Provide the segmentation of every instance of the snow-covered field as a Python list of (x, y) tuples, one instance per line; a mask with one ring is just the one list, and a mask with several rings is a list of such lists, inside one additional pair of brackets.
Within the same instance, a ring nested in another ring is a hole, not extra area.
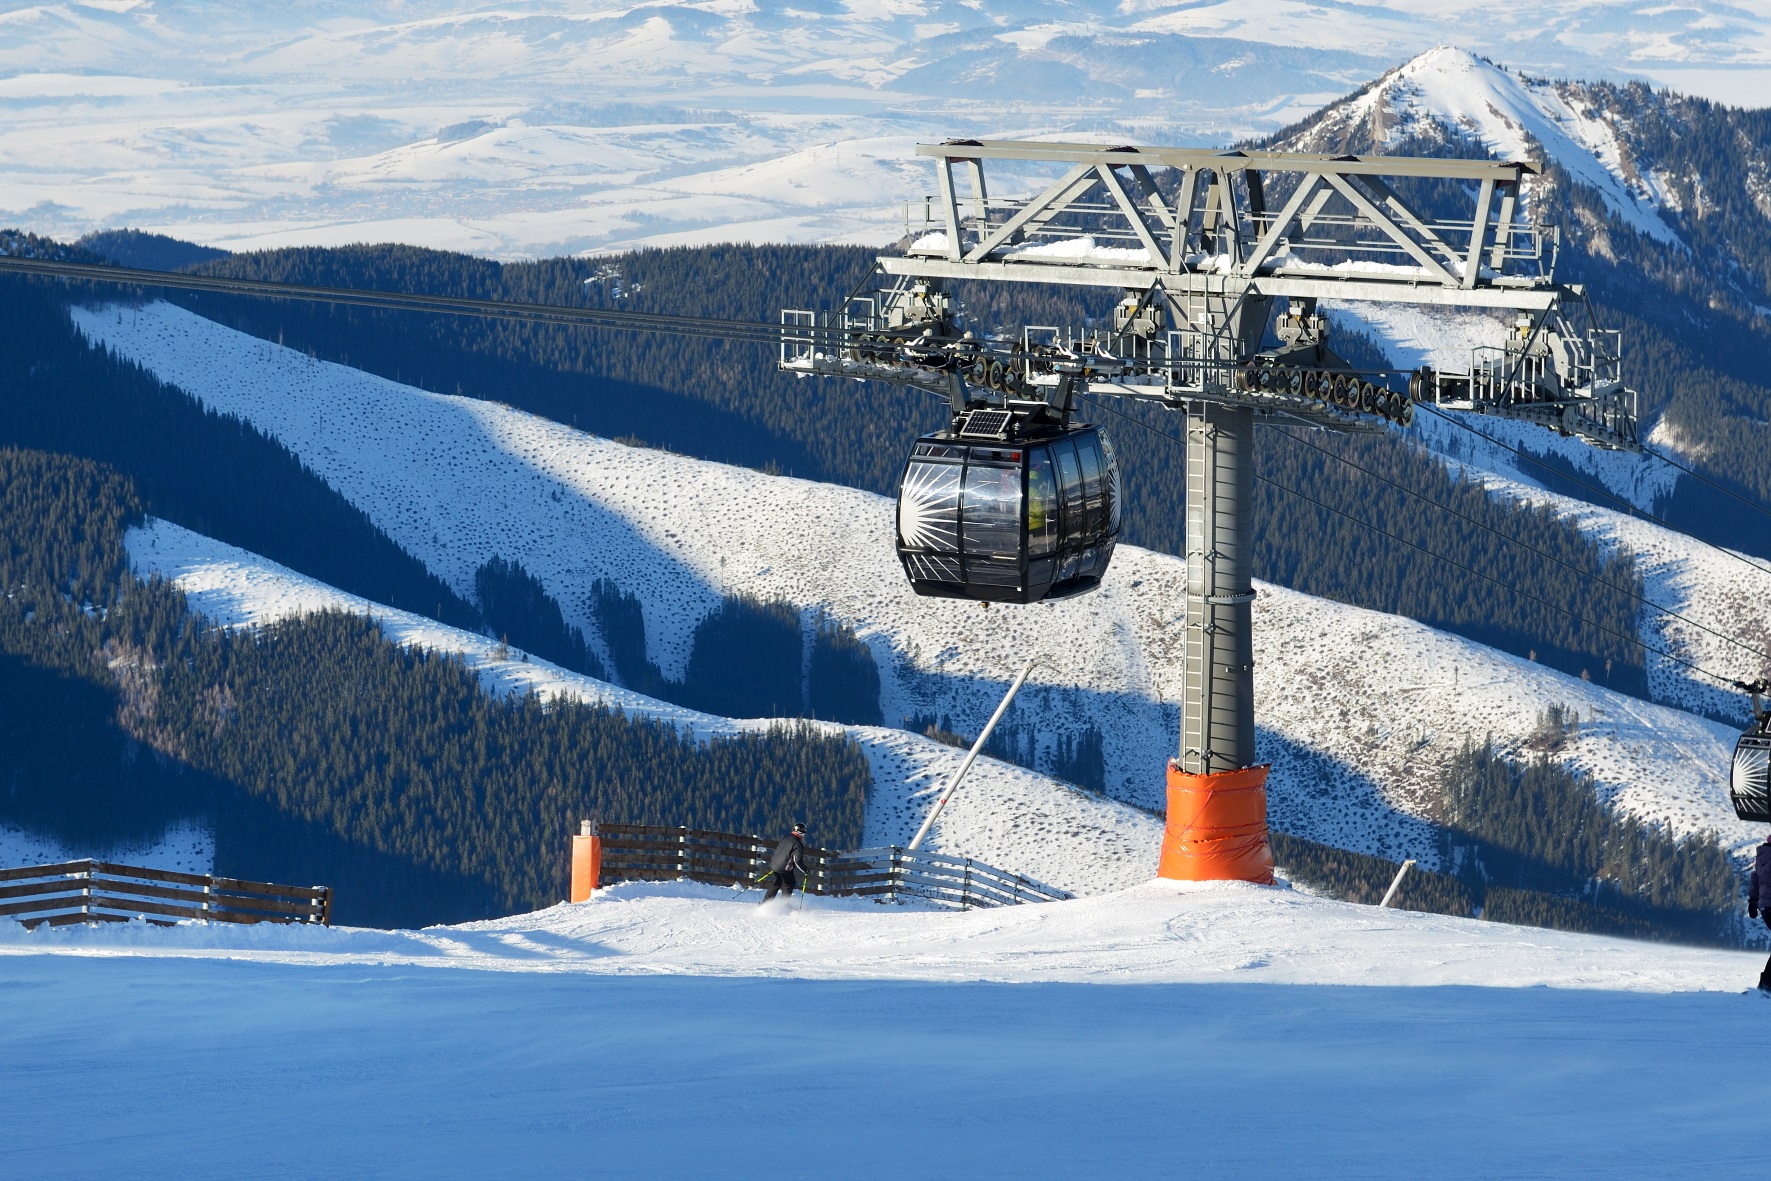
[[(551, 1174), (619, 1177), (1199, 1176), (1655, 1177), (1752, 1172), (1761, 1156), (1759, 1096), (1747, 1079), (1771, 1049), (1768, 1001), (1738, 994), (1757, 978), (1758, 957), (1537, 931), (1334, 903), (1278, 888), (1152, 882), (1121, 894), (964, 915), (818, 900), (797, 914), (732, 903), (729, 892), (692, 885), (614, 888), (588, 903), (485, 923), (415, 932), (197, 926), (27, 932), (0, 922), (0, 983), (15, 1019), (0, 1024), (0, 1097), (9, 1118), (0, 1166), (16, 1177), (473, 1177)], [(67, 1118), (72, 1108), (103, 1113), (101, 1124)]]
[[(1223, 143), (1288, 125), (1411, 56), (1448, 41), (1539, 75), (1649, 79), (1731, 103), (1771, 103), (1767, 14), (1761, 6), (1702, 3), (1646, 7), (1617, 0), (1563, 0), (1512, 8), (1450, 0), (1321, 6), (1286, 0), (1193, 3), (1176, 0), (911, 0), (833, 5), (641, 0), (316, 0), (298, 5), (200, 3), (196, 0), (66, 0), (3, 6), (0, 19), (0, 219), (57, 237), (130, 224), (232, 248), (393, 240), (511, 258), (684, 241), (887, 241), (901, 233), (900, 203), (931, 191), (931, 173), (908, 146), (955, 135), (1107, 137), (1115, 141)], [(1422, 97), (1476, 118), (1515, 118), (1534, 131), (1559, 125), (1467, 87), (1449, 95), (1427, 86)], [(1606, 139), (1567, 133), (1562, 140), (1605, 175)]]
[[(569, 621), (597, 634), (585, 593), (595, 578), (610, 578), (644, 602), (649, 653), (668, 677), (681, 675), (694, 625), (729, 592), (784, 598), (809, 617), (822, 613), (856, 627), (879, 663), (885, 718), (945, 713), (973, 733), (1026, 657), (1041, 659), (1022, 701), (1044, 744), (1092, 722), (1105, 734), (1108, 794), (1143, 806), (1161, 805), (1161, 768), (1172, 747), (1178, 684), (1182, 569), (1176, 559), (1124, 546), (1101, 592), (1072, 601), (1007, 611), (915, 597), (895, 575), (890, 501), (860, 492), (623, 446), (490, 403), (427, 393), (259, 341), (165, 304), (75, 311), (81, 331), (221, 411), (239, 415), (275, 437), (452, 585), (470, 595), (474, 570), (495, 554), (519, 560), (559, 599)], [(1562, 758), (1593, 773), (1605, 794), (1626, 809), (1684, 832), (1712, 829), (1737, 853), (1756, 840), (1756, 830), (1734, 820), (1724, 789), (1733, 731), (1693, 715), (1633, 699), (1409, 621), (1262, 585), (1256, 607), (1257, 712), (1263, 755), (1274, 762), (1272, 815), (1277, 828), (1350, 848), (1436, 864), (1427, 815), (1435, 769), (1467, 740), (1520, 748), (1549, 703), (1574, 707), (1584, 723)], [(1023, 870), (1063, 886), (1064, 873)], [(966, 852), (995, 863), (991, 850), (967, 847)]]

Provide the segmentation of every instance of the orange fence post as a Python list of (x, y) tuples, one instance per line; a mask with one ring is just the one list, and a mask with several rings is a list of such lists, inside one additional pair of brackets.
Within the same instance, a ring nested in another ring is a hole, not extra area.
[(569, 900), (573, 903), (586, 902), (600, 883), (600, 874), (602, 854), (601, 837), (597, 834), (595, 821), (586, 820), (581, 823), (581, 832), (572, 837), (572, 862)]
[(1268, 838), (1265, 785), (1270, 765), (1260, 765), (1235, 771), (1201, 775), (1185, 773), (1175, 761), (1169, 761), (1167, 779), (1168, 811), (1158, 873), (1163, 878), (1192, 881), (1215, 880), (1242, 880), (1268, 884), (1274, 883), (1273, 858)]

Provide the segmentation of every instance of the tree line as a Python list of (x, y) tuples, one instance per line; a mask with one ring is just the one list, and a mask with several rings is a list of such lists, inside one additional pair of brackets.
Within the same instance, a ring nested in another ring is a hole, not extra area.
[(1731, 864), (1711, 833), (1678, 838), (1661, 826), (1640, 821), (1604, 806), (1590, 777), (1569, 769), (1546, 752), (1525, 760), (1507, 758), (1485, 743), (1466, 745), (1448, 764), (1443, 774), (1442, 861), (1484, 907), (1484, 917), (1567, 929), (1704, 942), (1738, 940), (1738, 882)]

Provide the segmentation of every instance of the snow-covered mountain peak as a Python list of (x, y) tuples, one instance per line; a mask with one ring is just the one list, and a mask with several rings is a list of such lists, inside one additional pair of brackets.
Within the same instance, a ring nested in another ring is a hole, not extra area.
[(1576, 182), (1597, 191), (1609, 211), (1639, 232), (1669, 244), (1680, 241), (1661, 216), (1663, 189), (1634, 165), (1616, 115), (1600, 107), (1589, 88), (1577, 83), (1548, 81), (1513, 72), (1461, 48), (1439, 45), (1392, 70), (1367, 89), (1329, 108), (1325, 115), (1286, 145), (1304, 151), (1419, 151), (1421, 144), (1459, 140), (1501, 159), (1556, 163)]

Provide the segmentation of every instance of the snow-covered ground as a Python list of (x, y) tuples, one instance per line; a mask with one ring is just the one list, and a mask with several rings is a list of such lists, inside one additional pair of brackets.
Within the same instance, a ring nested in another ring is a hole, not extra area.
[[(1760, 971), (1756, 955), (1643, 944), (1350, 906), (1275, 888), (1153, 882), (1116, 895), (964, 915), (818, 900), (797, 914), (732, 903), (729, 892), (690, 885), (615, 888), (586, 903), (490, 922), (412, 932), (202, 926), (37, 930), (0, 922), (0, 983), (15, 1019), (0, 1024), (0, 1094), (10, 1126), (0, 1161), (11, 1176), (481, 1177), (536, 1173), (619, 1177), (1199, 1176), (1672, 1176), (1751, 1171), (1761, 1155), (1759, 1096), (1744, 1080), (1771, 1049), (1767, 1001), (1742, 994)], [(102, 1132), (66, 1119), (74, 1106), (103, 1113)]]
[[(975, 732), (1025, 658), (1041, 659), (1015, 715), (1038, 731), (1043, 747), (1092, 723), (1104, 734), (1108, 794), (1146, 807), (1162, 805), (1162, 766), (1172, 747), (1178, 686), (1182, 565), (1166, 556), (1123, 546), (1101, 591), (1072, 601), (1008, 610), (915, 597), (895, 574), (889, 501), (870, 494), (614, 444), (495, 404), (427, 393), (271, 345), (165, 304), (75, 311), (81, 331), (222, 412), (237, 414), (275, 437), (458, 590), (471, 595), (474, 569), (494, 555), (517, 559), (551, 590), (571, 623), (597, 634), (586, 592), (596, 578), (610, 578), (643, 601), (649, 653), (667, 676), (681, 676), (694, 627), (728, 592), (786, 599), (810, 618), (821, 613), (855, 627), (879, 665), (885, 718), (946, 713), (963, 732)], [(1436, 864), (1428, 816), (1436, 769), (1467, 740), (1519, 750), (1550, 703), (1578, 710), (1582, 730), (1560, 757), (1592, 773), (1608, 799), (1683, 833), (1712, 829), (1737, 853), (1756, 840), (1757, 830), (1734, 819), (1724, 785), (1734, 732), (1693, 715), (1630, 698), (1413, 622), (1261, 585), (1256, 606), (1257, 712), (1263, 756), (1273, 761), (1272, 814), (1277, 828), (1345, 847)], [(966, 852), (998, 864), (968, 833)], [(1064, 886), (1064, 873), (1023, 870)]]
[(590, 901), (492, 920), (412, 930), (183, 923), (172, 929), (142, 924), (32, 931), (0, 920), (0, 955), (223, 957), (290, 966), (376, 965), (541, 974), (636, 975), (999, 983), (1336, 985), (1368, 987), (1558, 988), (1640, 992), (1739, 991), (1757, 979), (1759, 953), (1638, 942), (1346, 903), (1287, 888), (1237, 882), (1185, 883), (1152, 878), (1128, 889), (1064, 902), (965, 912), (852, 898), (738, 901), (738, 889), (691, 883), (625, 883), (595, 892)]
[[(1620, 0), (1556, 0), (1516, 9), (1452, 0), (1320, 6), (1292, 0), (1081, 2), (1074, 0), (925, 0), (797, 6), (724, 0), (373, 0), (217, 5), (190, 0), (67, 0), (4, 7), (0, 28), (0, 218), (55, 237), (130, 224), (233, 248), (391, 240), (512, 257), (689, 241), (889, 241), (901, 231), (900, 203), (931, 191), (931, 172), (908, 145), (958, 135), (1041, 135), (1218, 144), (1287, 126), (1414, 54), (1449, 41), (1542, 76), (1647, 77), (1730, 103), (1771, 103), (1771, 20), (1761, 6), (1703, 3), (1645, 7)], [(1423, 85), (1419, 97), (1475, 119), (1549, 128), (1604, 174), (1608, 140), (1580, 134), (1581, 113), (1509, 106), (1504, 97), (1460, 83), (1453, 93)]]
[(97, 857), (139, 867), (195, 873), (211, 873), (214, 861), (214, 835), (202, 824), (187, 822), (174, 825), (154, 840), (106, 847), (85, 847), (70, 849), (55, 839), (12, 826), (0, 825), (0, 867), (43, 865), (88, 857)]

